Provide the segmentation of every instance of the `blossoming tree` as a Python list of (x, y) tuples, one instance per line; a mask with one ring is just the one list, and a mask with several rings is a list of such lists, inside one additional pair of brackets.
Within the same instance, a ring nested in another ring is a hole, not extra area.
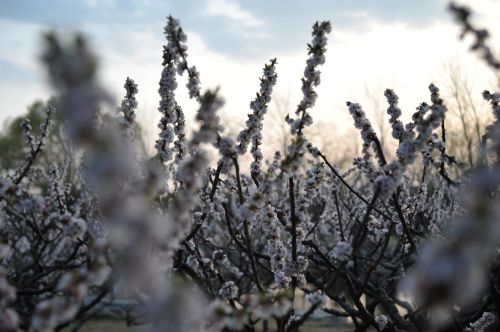
[[(356, 331), (431, 331), (496, 331), (500, 312), (498, 239), (500, 234), (497, 190), (500, 182), (500, 93), (483, 92), (493, 111), (495, 121), (485, 129), (477, 163), (469, 168), (447, 152), (445, 119), (447, 108), (437, 85), (429, 84), (430, 99), (418, 106), (409, 123), (402, 123), (397, 93), (390, 88), (384, 92), (393, 137), (399, 144), (393, 156), (386, 156), (375, 131), (360, 104), (348, 101), (346, 106), (363, 141), (362, 152), (349, 169), (341, 170), (308, 139), (304, 131), (310, 124), (331, 27), (329, 22), (314, 23), (302, 83), (302, 97), (294, 114), (286, 117), (292, 138), (285, 158), (278, 153), (266, 163), (261, 149), (263, 122), (278, 78), (279, 60), (273, 59), (265, 64), (245, 126), (235, 138), (226, 134), (217, 112), (224, 103), (217, 90), (203, 90), (197, 68), (188, 62), (187, 37), (176, 18), (167, 17), (162, 73), (159, 83), (159, 132), (153, 157), (146, 155), (135, 140), (138, 83), (129, 78), (124, 81), (125, 95), (119, 108), (96, 82), (97, 60), (80, 35), (67, 45), (51, 34), (46, 36), (44, 62), (57, 97), (48, 102), (40, 136), (34, 137), (29, 120), (22, 123), (27, 155), (17, 169), (0, 178), (0, 331), (59, 331), (70, 325), (76, 330), (101, 311), (105, 299), (130, 298), (136, 305), (124, 318), (129, 323), (147, 323), (155, 331), (297, 331), (317, 312), (348, 319)], [(487, 44), (488, 33), (471, 24), (469, 9), (451, 3), (450, 8), (466, 34), (473, 35), (473, 47), (498, 76), (500, 62)], [(64, 162), (53, 163), (48, 171), (37, 166), (54, 116), (61, 118), (68, 146)], [(187, 134), (184, 113), (176, 98), (177, 78), (186, 74), (189, 96), (198, 103), (196, 130)], [(241, 157), (250, 152), (252, 161), (248, 170), (240, 168)], [(206, 154), (210, 145), (219, 152), (214, 164)], [(68, 177), (68, 171), (75, 166), (78, 176)], [(307, 304), (298, 306), (303, 295)]]

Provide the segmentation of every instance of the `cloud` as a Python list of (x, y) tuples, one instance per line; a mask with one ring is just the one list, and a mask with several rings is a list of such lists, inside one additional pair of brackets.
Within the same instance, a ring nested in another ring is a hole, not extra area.
[(38, 49), (42, 27), (35, 24), (26, 23), (2, 18), (0, 18), (0, 31), (9, 31), (12, 33), (4, 33), (0, 45), (0, 59), (12, 65), (20, 68), (24, 70), (34, 70), (37, 66), (37, 60), (35, 56)]
[(0, 125), (5, 119), (17, 116), (21, 113), (26, 111), (26, 107), (32, 103), (35, 99), (45, 98), (50, 96), (49, 92), (43, 84), (43, 72), (39, 65), (39, 49), (41, 37), (42, 27), (38, 25), (0, 18), (0, 31), (10, 31), (4, 35), (0, 44), (0, 75), (2, 78), (0, 81), (0, 99), (2, 102), (0, 113)]
[(90, 7), (94, 9), (98, 9), (102, 10), (113, 9), (115, 8), (117, 4), (116, 0), (85, 0), (85, 4)]
[(246, 27), (253, 28), (260, 27), (264, 25), (264, 21), (261, 19), (253, 15), (250, 11), (243, 9), (237, 1), (233, 0), (208, 0), (205, 5), (203, 12), (204, 15), (209, 16), (217, 16), (224, 17), (234, 22), (242, 25)]

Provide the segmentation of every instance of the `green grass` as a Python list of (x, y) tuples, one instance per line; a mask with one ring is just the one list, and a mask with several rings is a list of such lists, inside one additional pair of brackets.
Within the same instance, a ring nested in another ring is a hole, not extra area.
[[(88, 322), (82, 327), (80, 331), (85, 332), (142, 332), (151, 331), (148, 325), (130, 327), (126, 326), (125, 322), (121, 321), (116, 321), (103, 319), (101, 320), (95, 320)], [(352, 331), (352, 327), (348, 326), (349, 325), (334, 326), (325, 322), (319, 322), (313, 321), (305, 324), (301, 327), (300, 331), (307, 332), (343, 332)], [(64, 331), (71, 331), (71, 327), (70, 329)]]

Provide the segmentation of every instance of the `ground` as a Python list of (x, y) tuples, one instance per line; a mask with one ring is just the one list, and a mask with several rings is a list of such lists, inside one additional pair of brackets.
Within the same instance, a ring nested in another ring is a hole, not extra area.
[[(150, 330), (148, 326), (131, 327), (127, 327), (123, 321), (101, 320), (95, 320), (88, 323), (84, 325), (80, 331), (85, 332), (145, 332)], [(305, 323), (301, 329), (301, 331), (308, 332), (343, 332), (352, 331), (352, 327), (344, 325), (342, 326), (333, 326), (329, 323), (314, 321)], [(72, 329), (68, 329), (69, 332)]]

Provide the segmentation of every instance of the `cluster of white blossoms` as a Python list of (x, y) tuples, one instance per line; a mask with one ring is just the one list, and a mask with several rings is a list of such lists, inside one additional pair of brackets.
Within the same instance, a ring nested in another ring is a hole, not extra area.
[(177, 121), (175, 94), (175, 89), (177, 88), (176, 73), (173, 63), (168, 63), (163, 69), (161, 78), (159, 84), (160, 103), (159, 110), (161, 112), (162, 116), (158, 125), (160, 131), (158, 140), (156, 142), (155, 147), (158, 153), (160, 160), (165, 163), (172, 159), (173, 153), (170, 145), (174, 140), (175, 132), (174, 134), (173, 124)]
[(370, 147), (374, 150), (378, 160), (378, 162), (382, 167), (385, 163), (385, 159), (377, 136), (370, 122), (362, 108), (358, 103), (347, 102), (348, 109), (354, 121), (354, 127), (360, 131), (362, 142), (362, 154), (363, 156), (354, 160), (354, 165), (368, 177), (372, 181), (378, 177), (381, 172), (377, 171), (372, 159), (372, 155), (370, 151)]
[(308, 110), (314, 106), (317, 98), (317, 94), (313, 88), (320, 84), (320, 73), (318, 66), (324, 64), (327, 41), (327, 36), (331, 31), (331, 23), (328, 21), (316, 22), (313, 26), (312, 36), (313, 40), (308, 46), (309, 57), (306, 61), (306, 67), (304, 71), (304, 77), (301, 79), (302, 83), (302, 98), (297, 107), (295, 112), (296, 118), (287, 115), (285, 119), (289, 125), (291, 134), (294, 135), (292, 142), (287, 148), (288, 155), (283, 161), (281, 166), (283, 170), (295, 170), (299, 167), (302, 157), (306, 151), (307, 141), (302, 132), (305, 127), (309, 126), (313, 123), (313, 119)]
[(306, 66), (302, 80), (302, 91), (303, 97), (298, 106), (296, 111), (297, 119), (288, 118), (292, 134), (300, 134), (305, 126), (312, 124), (312, 116), (306, 111), (314, 106), (317, 98), (317, 94), (313, 88), (320, 84), (320, 71), (316, 68), (320, 65), (324, 64), (327, 41), (327, 36), (331, 31), (331, 24), (328, 20), (322, 22), (316, 22), (313, 26), (313, 40), (308, 46), (308, 52), (310, 55), (306, 62)]
[(29, 119), (24, 119), (21, 124), (22, 129), (24, 138), (25, 138), (26, 143), (32, 152), (35, 148), (35, 144), (34, 146), (35, 139), (32, 134), (32, 127), (30, 122)]
[[(382, 220), (372, 217), (369, 222), (367, 226), (373, 235), (376, 241), (381, 241), (379, 240), (384, 239), (389, 230), (386, 226), (387, 226)], [(401, 224), (397, 224), (399, 225), (396, 225), (396, 229), (401, 226)]]
[(134, 131), (136, 125), (135, 121), (136, 117), (135, 111), (138, 107), (138, 103), (135, 97), (138, 92), (137, 84), (131, 79), (127, 76), (124, 86), (126, 93), (124, 98), (121, 104), (120, 110), (123, 114), (123, 120), (124, 132), (127, 138), (133, 141), (135, 132)]
[(223, 284), (219, 290), (219, 294), (223, 299), (228, 300), (234, 299), (238, 297), (238, 287), (235, 283), (234, 281), (228, 281)]
[(261, 213), (261, 222), (260, 222), (262, 229), (266, 235), (267, 239), (267, 251), (270, 256), (270, 266), (273, 273), (275, 281), (278, 287), (283, 288), (287, 288), (292, 279), (285, 274), (284, 270), (287, 257), (288, 257), (288, 251), (281, 239), (281, 228), (278, 222), (276, 214), (272, 206), (267, 204)]
[(389, 108), (387, 109), (387, 113), (390, 117), (389, 122), (392, 128), (392, 135), (396, 140), (401, 141), (413, 137), (413, 133), (411, 125), (405, 129), (405, 127), (400, 119), (402, 112), (398, 105), (399, 98), (396, 94), (392, 89), (386, 89), (384, 94), (389, 104)]
[(347, 102), (348, 109), (354, 121), (354, 126), (360, 131), (361, 137), (363, 141), (362, 149), (363, 155), (365, 160), (370, 160), (371, 155), (369, 151), (370, 147), (374, 141), (376, 134), (371, 124), (361, 106), (357, 103)]
[(186, 86), (188, 89), (190, 97), (199, 100), (201, 96), (201, 91), (199, 73), (195, 66), (188, 67), (187, 58), (187, 50), (188, 48), (186, 44), (187, 36), (180, 25), (180, 20), (169, 15), (167, 19), (167, 24), (164, 29), (167, 41), (167, 45), (164, 48), (164, 63), (174, 62), (178, 72), (180, 76), (187, 71), (188, 75), (188, 82)]
[(434, 84), (430, 84), (429, 89), (431, 96), (432, 105), (428, 107), (425, 105), (417, 109), (418, 111), (415, 116), (415, 129), (417, 133), (416, 138), (407, 139), (401, 142), (396, 152), (397, 160), (387, 164), (383, 167), (386, 174), (377, 177), (376, 182), (380, 189), (382, 197), (386, 197), (392, 193), (400, 182), (407, 167), (415, 161), (419, 153), (425, 146), (431, 137), (434, 129), (440, 126), (444, 118), (446, 112), (446, 108), (442, 100), (439, 95), (439, 90)]
[(344, 261), (348, 260), (352, 252), (352, 247), (350, 243), (345, 241), (338, 241), (333, 249), (330, 254), (331, 257), (335, 259), (340, 261)]
[(378, 315), (375, 319), (377, 326), (378, 331), (384, 331), (388, 323), (388, 318), (384, 315)]
[(317, 306), (320, 308), (324, 307), (326, 303), (328, 298), (324, 293), (320, 291), (316, 291), (316, 292), (309, 293), (305, 295), (305, 299), (312, 305)]
[[(159, 110), (162, 115), (159, 124), (160, 131), (159, 138), (156, 142), (156, 147), (160, 160), (165, 163), (171, 160), (175, 151), (175, 159), (177, 164), (185, 157), (186, 153), (185, 117), (181, 108), (177, 103), (175, 99), (175, 91), (177, 87), (176, 74), (181, 75), (187, 69), (189, 73), (189, 77), (188, 86), (190, 97), (200, 100), (200, 85), (198, 73), (193, 66), (189, 71), (187, 68), (187, 47), (185, 44), (187, 37), (180, 26), (179, 21), (170, 15), (167, 20), (167, 24), (164, 31), (167, 42), (163, 52), (163, 69), (161, 78), (159, 84), (160, 103)], [(173, 141), (173, 148), (170, 146)]]
[(465, 328), (463, 332), (484, 332), (491, 331), (491, 329), (497, 321), (496, 316), (494, 313), (490, 312), (484, 312), (481, 317), (477, 320), (471, 323), (470, 323), (469, 327)]
[(262, 138), (263, 120), (268, 108), (268, 105), (271, 99), (273, 88), (277, 81), (277, 75), (275, 71), (277, 62), (276, 59), (271, 59), (269, 64), (266, 64), (263, 70), (263, 75), (260, 79), (260, 89), (255, 98), (250, 104), (250, 108), (253, 112), (248, 115), (248, 119), (246, 122), (246, 127), (237, 135), (238, 147), (237, 147), (239, 155), (244, 155), (247, 151), (249, 143), (252, 143), (251, 153), (253, 157), (253, 161), (250, 166), (252, 175), (256, 176), (260, 175), (261, 169), (261, 162), (263, 158), (262, 153), (259, 147), (262, 143)]

